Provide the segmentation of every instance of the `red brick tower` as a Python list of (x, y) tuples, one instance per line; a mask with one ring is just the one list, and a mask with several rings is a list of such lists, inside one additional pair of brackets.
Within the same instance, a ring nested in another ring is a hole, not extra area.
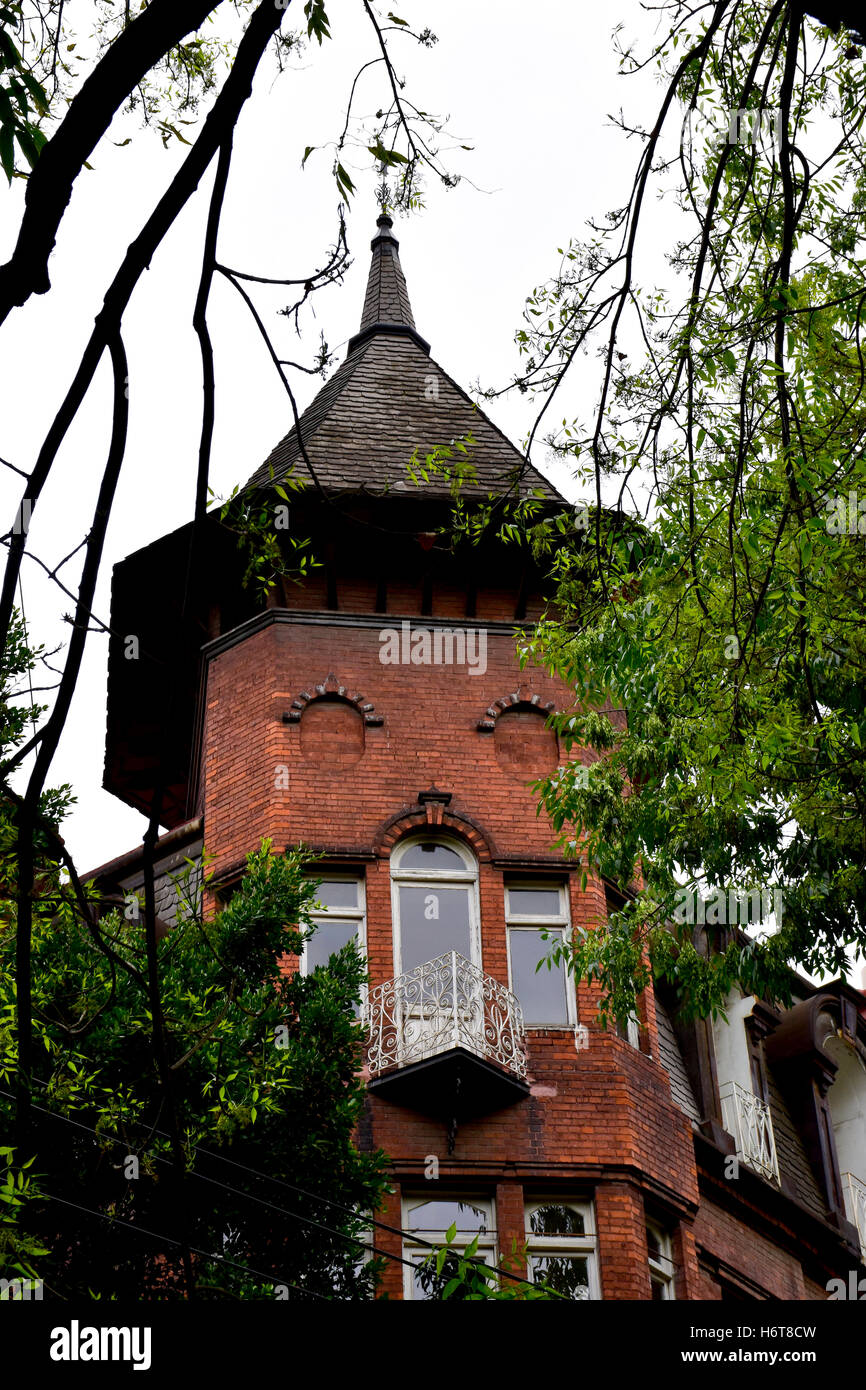
[[(406, 474), (411, 456), (471, 435), (469, 493), (535, 489), (549, 506), (561, 500), (436, 362), (415, 327), (390, 217), (379, 220), (362, 320), (344, 362), (250, 483), (264, 490), (288, 472), (308, 485), (290, 505), (290, 532), (307, 537), (323, 563), (303, 587), (286, 585), (264, 609), (242, 587), (234, 542), (211, 523), (187, 623), (179, 619), (184, 530), (125, 560), (115, 573), (113, 631), (139, 634), (142, 653), (172, 654), (177, 715), (169, 735), (153, 714), (166, 679), (158, 658), (133, 670), (118, 636), (111, 650), (106, 786), (142, 809), (166, 766), (164, 869), (205, 838), (219, 888), (229, 886), (264, 835), (280, 847), (306, 842), (318, 855), (324, 910), (307, 966), (356, 933), (368, 955), (369, 1100), (359, 1143), (384, 1147), (393, 1159), (394, 1192), (384, 1219), (405, 1235), (377, 1234), (377, 1245), (412, 1264), (452, 1222), (492, 1260), (528, 1243), (528, 1274), (541, 1273), (577, 1299), (823, 1297), (827, 1277), (857, 1261), (857, 1234), (846, 1217), (838, 1161), (833, 1191), (825, 1182), (827, 1157), (808, 1145), (822, 1124), (815, 1106), (798, 1111), (799, 1081), (777, 1088), (771, 1071), (748, 1070), (747, 1046), (758, 1056), (782, 1017), (753, 1000), (739, 1010), (735, 1040), (705, 1024), (680, 1024), (648, 989), (627, 1037), (597, 1028), (592, 994), (558, 969), (535, 971), (553, 936), (595, 924), (616, 899), (557, 852), (529, 784), (566, 758), (545, 716), (569, 705), (570, 689), (516, 659), (515, 634), (543, 608), (541, 578), (528, 555), (489, 543), (452, 551), (432, 535), (449, 511), (448, 486), (434, 474), (419, 487)], [(847, 1020), (847, 1044), (866, 1055), (865, 1027), (837, 985), (819, 996), (800, 981), (804, 1005)], [(392, 1296), (424, 1297), (423, 1281), (393, 1260), (384, 1284)], [(134, 853), (102, 870), (106, 882), (135, 887), (139, 863)], [(755, 1104), (744, 1127), (743, 1076)], [(866, 1189), (866, 1148), (860, 1173), (847, 1173)]]

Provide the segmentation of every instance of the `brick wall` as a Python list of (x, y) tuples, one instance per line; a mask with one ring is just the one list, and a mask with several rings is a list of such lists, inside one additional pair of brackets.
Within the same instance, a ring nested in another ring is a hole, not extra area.
[[(373, 986), (395, 974), (391, 916), (390, 852), (405, 833), (437, 825), (465, 840), (478, 860), (482, 969), (508, 985), (504, 893), (508, 867), (568, 877), (572, 924), (592, 927), (605, 911), (605, 891), (591, 879), (585, 890), (558, 851), (527, 780), (548, 770), (558, 750), (544, 725), (544, 706), (568, 707), (569, 691), (540, 670), (518, 669), (512, 634), (489, 632), (486, 671), (475, 676), (459, 666), (382, 664), (378, 621), (285, 621), (281, 618), (219, 648), (208, 664), (202, 761), (206, 842), (218, 877), (232, 870), (267, 835), (278, 849), (304, 841), (322, 855), (355, 865), (366, 884), (368, 966)], [(678, 1298), (720, 1298), (712, 1268), (731, 1264), (772, 1297), (809, 1297), (797, 1259), (717, 1206), (701, 1202), (690, 1119), (671, 1098), (652, 997), (641, 1000), (642, 1050), (597, 1027), (594, 991), (581, 984), (576, 997), (578, 1019), (590, 1028), (589, 1048), (578, 1051), (571, 1028), (529, 1031), (529, 1096), (508, 1108), (460, 1123), (451, 1154), (444, 1121), (370, 1094), (362, 1142), (383, 1147), (392, 1158), (395, 1190), (383, 1215), (393, 1226), (401, 1225), (401, 1193), (426, 1190), (425, 1167), (431, 1154), (439, 1161), (438, 1193), (486, 1195), (496, 1206), (499, 1246), (504, 1255), (524, 1241), (524, 1200), (549, 1194), (595, 1201), (601, 1287), (605, 1299), (650, 1298), (645, 1231), (646, 1203), (671, 1234)], [(479, 595), (479, 609), (495, 621), (508, 616), (504, 601)], [(384, 1286), (391, 1297), (401, 1297), (402, 1274), (393, 1263)], [(418, 794), (434, 785), (451, 800), (418, 805)], [(377, 1242), (398, 1255), (399, 1238), (379, 1234)], [(383, 616), (382, 628), (401, 620)]]

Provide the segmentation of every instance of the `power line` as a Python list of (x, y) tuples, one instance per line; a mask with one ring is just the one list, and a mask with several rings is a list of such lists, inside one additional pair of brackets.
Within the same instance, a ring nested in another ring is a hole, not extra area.
[[(109, 1222), (113, 1225), (120, 1225), (139, 1234), (179, 1248), (182, 1242), (162, 1233), (153, 1232), (142, 1226), (73, 1202), (50, 1193), (44, 1192), (38, 1195), (75, 1210)], [(324, 1295), (297, 1285), (280, 1276), (269, 1275), (227, 1257), (190, 1245), (191, 1252), (219, 1262), (231, 1265), (248, 1273), (253, 1274), (270, 1284), (278, 1283), (301, 1293), (326, 1301), (331, 1301)]]
[[(432, 1252), (441, 1250), (441, 1246), (426, 1240), (415, 1233), (391, 1225), (327, 1197), (312, 1193), (296, 1185), (250, 1168), (196, 1145), (194, 1152), (227, 1164), (254, 1177), (269, 1181), (316, 1202), (322, 1202), (370, 1226), (386, 1231)], [(232, 1187), (191, 1168), (189, 1176), (215, 1185), (235, 1196), (251, 1200), (288, 1218), (319, 1229), (337, 1238), (372, 1252), (373, 1256), (380, 1256), (415, 1270), (417, 1266), (414, 1262), (317, 1221), (278, 1206), (252, 1194)], [(47, 1116), (80, 1130), (97, 1140), (107, 1140), (128, 1149), (131, 1145), (119, 1137), (97, 1131), (81, 1122), (34, 1104), (32, 1108)], [(483, 1261), (473, 1259), (473, 1264), (482, 1272), (498, 1275), (529, 1288), (536, 1288), (532, 1281), (499, 1266), (492, 1266)], [(151, 1133), (169, 1139), (165, 1131), (154, 1129)], [(154, 1155), (155, 1162), (169, 1164), (169, 1160)], [(14, 1100), (12, 1093), (0, 1089), (0, 1094)]]

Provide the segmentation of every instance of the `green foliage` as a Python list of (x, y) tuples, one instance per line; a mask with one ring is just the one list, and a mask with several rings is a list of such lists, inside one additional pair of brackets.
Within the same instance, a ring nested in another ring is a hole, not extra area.
[[(531, 550), (548, 572), (553, 600), (548, 617), (520, 643), (521, 661), (541, 663), (573, 689), (574, 704), (551, 721), (575, 759), (536, 787), (561, 849), (616, 887), (624, 905), (552, 953), (601, 988), (601, 1018), (633, 1016), (635, 996), (654, 972), (675, 981), (687, 1011), (718, 1013), (732, 984), (784, 1001), (792, 962), (820, 975), (844, 973), (855, 953), (866, 951), (866, 418), (864, 402), (862, 214), (866, 197), (865, 66), (859, 49), (763, 2), (732, 8), (716, 31), (702, 6), (667, 3), (660, 8), (670, 27), (648, 57), (668, 85), (661, 116), (648, 122), (630, 201), (561, 250), (559, 271), (530, 295), (517, 341), (525, 368), (517, 388), (549, 395), (602, 334), (599, 401), (587, 420), (565, 418), (545, 439), (592, 501), (563, 511), (518, 496), (519, 477), (480, 508), (458, 499), (453, 531), (477, 541), (488, 531)], [(745, 934), (729, 919), (712, 930), (710, 955), (697, 951), (681, 909), (685, 892), (708, 898), (715, 890), (739, 896), (762, 890), (782, 909)], [(664, 196), (671, 277), (664, 291), (639, 283), (628, 245), (641, 246), (656, 184)], [(629, 51), (622, 56), (627, 72), (642, 65)]]
[[(69, 103), (102, 56), (147, 5), (147, 0), (133, 6), (109, 0), (91, 0), (91, 4), (58, 4), (56, 0), (6, 0), (0, 7), (0, 162), (8, 179), (26, 177)], [(231, 62), (236, 47), (231, 20), (216, 26), (212, 14), (208, 26), (165, 52), (130, 97), (126, 108), (158, 133), (165, 147), (174, 140), (189, 144), (179, 126), (195, 124), (201, 102), (212, 93)], [(296, 35), (280, 38), (280, 58), (297, 43)], [(237, 17), (250, 8), (253, 0), (233, 0), (232, 9)], [(129, 146), (131, 135), (114, 143)]]
[(331, 38), (329, 22), (324, 5), (323, 0), (306, 0), (304, 11), (307, 21), (307, 32), (309, 37), (315, 37), (320, 46), (325, 38)]
[(10, 2), (0, 8), (0, 162), (10, 183), (16, 171), (16, 146), (32, 169), (46, 138), (41, 128), (41, 122), (48, 113), (48, 98), (42, 85), (30, 70), (12, 36), (22, 23), (22, 3)]
[(463, 436), (452, 440), (449, 445), (437, 445), (421, 458), (417, 447), (406, 468), (408, 478), (417, 486), (423, 486), (438, 478), (447, 482), (453, 499), (458, 505), (464, 486), (477, 484), (477, 474), (470, 452), (477, 442), (471, 432)]
[(272, 481), (270, 491), (249, 492), (236, 486), (221, 507), (220, 516), (221, 522), (238, 536), (238, 547), (247, 561), (242, 581), (243, 586), (251, 588), (264, 600), (280, 581), (303, 584), (313, 569), (322, 567), (311, 552), (309, 538), (294, 535), (290, 523), (291, 495), (304, 491), (306, 483), (289, 472), (277, 483)]
[(14, 1150), (11, 1146), (0, 1146), (0, 1160), (4, 1164), (0, 1175), (0, 1274), (8, 1280), (18, 1278), (34, 1280), (38, 1277), (33, 1263), (48, 1253), (48, 1249), (21, 1229), (20, 1217), (28, 1202), (36, 1202), (39, 1196), (38, 1186), (31, 1173), (33, 1158), (20, 1166), (15, 1163)]
[[(417, 1277), (426, 1297), (442, 1301), (548, 1301), (561, 1297), (544, 1283), (531, 1283), (522, 1277), (511, 1279), (500, 1275), (478, 1255), (479, 1235), (475, 1236), (467, 1246), (458, 1248), (454, 1246), (457, 1230), (453, 1223), (446, 1233), (446, 1244), (431, 1252), (430, 1256), (418, 1267)], [(519, 1266), (525, 1262), (526, 1248), (518, 1252), (515, 1244), (511, 1264)]]
[[(177, 880), (178, 919), (159, 947), (159, 985), (187, 1170), (179, 1212), (164, 1098), (155, 1067), (148, 999), (130, 970), (146, 971), (143, 922), (115, 909), (101, 919), (97, 933), (112, 955), (100, 951), (61, 882), (40, 901), (33, 938), (37, 1054), (34, 1152), (40, 1180), (16, 1225), (12, 1256), (19, 1264), (30, 1249), (40, 1276), (63, 1296), (173, 1297), (178, 1287), (177, 1248), (136, 1234), (121, 1222), (177, 1240), (183, 1228), (191, 1245), (235, 1264), (194, 1257), (196, 1284), (202, 1297), (272, 1297), (280, 1284), (338, 1299), (370, 1296), (378, 1271), (359, 1244), (364, 1214), (377, 1208), (386, 1182), (382, 1153), (360, 1154), (351, 1140), (366, 1095), (358, 1077), (362, 1045), (356, 1011), (366, 967), (353, 944), (307, 975), (282, 973), (277, 966), (314, 928), (308, 915), (317, 883), (304, 875), (308, 857), (301, 851), (275, 857), (268, 842), (248, 858), (246, 873), (223, 910), (206, 919), (199, 908), (202, 865), (190, 862)], [(0, 1115), (11, 1118), (8, 1094), (16, 1072), (13, 933), (0, 929)], [(44, 1194), (102, 1214), (104, 1220), (64, 1207)], [(138, 1176), (127, 1173), (130, 1156), (138, 1160)], [(238, 1167), (225, 1166), (211, 1155), (227, 1157)], [(345, 1214), (332, 1200), (360, 1214)]]
[[(588, 429), (574, 421), (549, 440), (598, 497), (619, 487), (616, 506), (593, 507), (585, 530), (553, 553), (550, 541), (569, 534), (569, 516), (553, 517), (537, 553), (550, 555), (558, 610), (524, 644), (521, 657), (544, 663), (574, 689), (574, 707), (555, 720), (565, 745), (588, 753), (540, 785), (541, 801), (567, 851), (618, 887), (627, 904), (565, 951), (575, 971), (602, 984), (603, 1010), (624, 1019), (651, 971), (673, 977), (689, 1009), (718, 1012), (732, 983), (785, 1000), (790, 962), (834, 975), (847, 969), (850, 951), (866, 950), (866, 564), (866, 505), (851, 523), (850, 499), (866, 502), (864, 371), (861, 348), (864, 271), (861, 231), (866, 169), (861, 116), (866, 82), (861, 54), (841, 40), (790, 33), (763, 4), (737, 9), (724, 36), (671, 80), (677, 96), (725, 132), (729, 111), (775, 111), (798, 147), (714, 138), (685, 140), (679, 203), (697, 227), (669, 256), (684, 293), (628, 289), (648, 350), (635, 365), (611, 335), (609, 390)], [(639, 215), (633, 205), (610, 215), (611, 229), (567, 247), (560, 274), (530, 297), (519, 345), (529, 361), (529, 386), (549, 383), (585, 341), (622, 229)], [(695, 950), (689, 923), (672, 921), (683, 891), (776, 890), (783, 912), (752, 936), (720, 928), (709, 959)], [(808, 57), (791, 95), (782, 86), (785, 43), (801, 44)], [(671, 34), (656, 53), (662, 71), (674, 72)], [(642, 497), (642, 516), (624, 504)]]

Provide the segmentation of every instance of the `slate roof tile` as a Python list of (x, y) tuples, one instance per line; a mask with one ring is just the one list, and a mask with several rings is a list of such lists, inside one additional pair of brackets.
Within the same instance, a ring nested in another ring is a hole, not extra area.
[(417, 449), (420, 460), (435, 448), (471, 434), (475, 442), (467, 454), (476, 476), (464, 489), (471, 496), (504, 489), (518, 477), (522, 496), (537, 489), (549, 500), (564, 500), (539, 472), (525, 464), (522, 455), (429, 354), (429, 345), (417, 334), (389, 216), (378, 218), (379, 233), (371, 243), (373, 255), (360, 330), (350, 342), (346, 359), (300, 417), (300, 429), (292, 428), (248, 482), (250, 488), (265, 486), (271, 476), (277, 481), (288, 473), (307, 482), (311, 475), (303, 456), (305, 450), (314, 476), (312, 481), (328, 492), (381, 494), (386, 491), (427, 496), (448, 495), (448, 482), (438, 477), (418, 487), (408, 476), (407, 467)]

